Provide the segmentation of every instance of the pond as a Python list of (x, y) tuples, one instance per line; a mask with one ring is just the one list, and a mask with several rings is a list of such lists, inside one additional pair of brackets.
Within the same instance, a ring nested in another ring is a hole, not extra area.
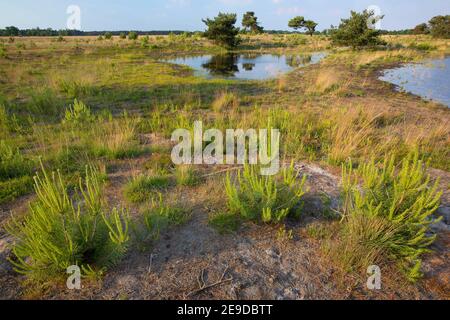
[(391, 83), (397, 85), (400, 90), (412, 93), (420, 96), (428, 100), (434, 100), (450, 107), (450, 57), (446, 57), (445, 59), (440, 59), (428, 61), (418, 64), (408, 64), (401, 67), (388, 70), (385, 70), (380, 79)]
[(296, 68), (317, 63), (326, 56), (324, 53), (317, 53), (301, 55), (285, 55), (263, 54), (256, 54), (250, 53), (248, 54), (232, 54), (210, 55), (180, 57), (173, 59), (167, 59), (166, 62), (188, 66), (194, 69), (196, 75), (203, 76), (209, 78), (220, 78), (242, 80), (262, 80), (275, 78)]

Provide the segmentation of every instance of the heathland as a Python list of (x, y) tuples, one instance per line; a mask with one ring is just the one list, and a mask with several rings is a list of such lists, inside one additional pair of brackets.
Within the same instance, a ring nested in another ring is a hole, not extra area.
[[(255, 54), (311, 54), (325, 51), (326, 57), (319, 63), (301, 67), (272, 79), (257, 81), (201, 77), (188, 67), (163, 61), (169, 57), (222, 53), (223, 49), (198, 35), (141, 36), (135, 41), (118, 37), (32, 37), (0, 38), (0, 298), (51, 298), (153, 299), (178, 298), (208, 299), (419, 298), (448, 298), (450, 175), (450, 111), (447, 107), (398, 90), (377, 78), (382, 70), (407, 63), (446, 57), (450, 52), (449, 42), (426, 35), (382, 36), (387, 44), (368, 49), (336, 48), (325, 35), (245, 35), (233, 52)], [(201, 120), (206, 128), (278, 128), (281, 133), (281, 156), (284, 167), (278, 176), (263, 178), (253, 166), (175, 166), (171, 160), (171, 133), (178, 128), (191, 129), (195, 120)], [(81, 266), (83, 290), (66, 289), (66, 268), (75, 264)], [(366, 287), (368, 266), (380, 266), (383, 290), (371, 290)]]

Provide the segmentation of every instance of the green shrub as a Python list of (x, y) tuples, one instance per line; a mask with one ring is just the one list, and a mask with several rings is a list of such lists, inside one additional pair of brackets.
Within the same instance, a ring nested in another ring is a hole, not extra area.
[(104, 34), (104, 38), (108, 40), (112, 39), (112, 33), (111, 32), (107, 32)]
[(70, 106), (67, 110), (66, 108), (64, 123), (68, 123), (77, 125), (89, 123), (93, 121), (94, 117), (91, 113), (90, 108), (88, 107), (82, 102), (75, 99), (74, 104)]
[(337, 29), (332, 29), (331, 36), (332, 44), (340, 46), (350, 46), (354, 48), (360, 47), (381, 45), (386, 43), (379, 37), (381, 33), (377, 30), (369, 28), (368, 21), (375, 19), (374, 13), (366, 10), (360, 13), (351, 10), (351, 17), (347, 19), (343, 19)]
[(115, 208), (110, 212), (105, 206), (102, 195), (102, 180), (97, 170), (92, 167), (86, 167), (86, 174), (84, 182), (81, 178), (79, 184), (81, 199), (71, 198), (68, 193), (66, 184), (59, 172), (49, 175), (43, 167), (41, 174), (35, 177), (35, 189), (38, 200), (30, 205), (29, 211), (23, 219), (14, 218), (8, 223), (6, 228), (8, 232), (15, 240), (11, 250), (15, 258), (9, 259), (17, 272), (24, 274), (31, 280), (50, 280), (64, 275), (68, 267), (72, 265), (79, 265), (84, 275), (89, 275), (102, 273), (120, 259), (126, 250), (129, 239), (128, 232), (128, 214)]
[(146, 176), (142, 175), (135, 178), (126, 186), (125, 191), (125, 196), (130, 202), (134, 203), (138, 203), (146, 201), (151, 200), (155, 193), (166, 188), (170, 185), (170, 176), (165, 175)]
[(171, 226), (178, 226), (183, 224), (189, 219), (190, 215), (190, 210), (183, 209), (181, 206), (175, 204), (169, 205), (164, 203), (163, 199), (161, 194), (159, 192), (158, 200), (152, 199), (152, 204), (150, 209), (144, 212), (143, 219), (144, 217), (144, 223), (148, 231), (153, 239), (159, 238), (160, 233)]
[(237, 182), (237, 186), (232, 183), (229, 173), (225, 182), (225, 188), (228, 199), (228, 207), (231, 213), (235, 213), (240, 214), (243, 218), (258, 221), (262, 221), (267, 223), (274, 222), (278, 223), (282, 221), (291, 213), (299, 214), (296, 207), (304, 194), (304, 185), (306, 181), (306, 176), (299, 182), (297, 178), (298, 174), (295, 170), (293, 164), (289, 168), (284, 168), (278, 176), (261, 176), (259, 173), (259, 168), (256, 166), (245, 165), (243, 171), (238, 172)]
[[(432, 185), (423, 162), (418, 159), (418, 155), (416, 151), (403, 160), (399, 169), (394, 164), (394, 158), (386, 157), (383, 163), (372, 162), (362, 165), (355, 173), (351, 163), (343, 167), (344, 211), (345, 215), (344, 219), (346, 238), (362, 247), (362, 251), (369, 250), (363, 255), (372, 257), (377, 256), (386, 256), (398, 262), (401, 268), (409, 279), (413, 281), (420, 277), (421, 255), (429, 251), (428, 247), (435, 240), (435, 236), (430, 234), (430, 224), (434, 222), (430, 217), (439, 206), (439, 201), (442, 193), (437, 192), (439, 180)], [(357, 250), (351, 249), (350, 255), (358, 255)]]
[(122, 34), (121, 32), (119, 36), (120, 38), (121, 39), (126, 39), (126, 34), (122, 32)]
[(137, 40), (138, 38), (138, 34), (135, 32), (129, 32), (128, 37), (129, 40)]

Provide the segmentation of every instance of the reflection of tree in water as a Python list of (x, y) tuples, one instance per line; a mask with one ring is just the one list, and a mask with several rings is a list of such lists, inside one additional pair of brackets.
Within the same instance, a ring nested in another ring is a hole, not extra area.
[(286, 62), (290, 67), (295, 68), (301, 66), (302, 66), (311, 62), (312, 56), (310, 55), (289, 55), (291, 56), (286, 56)]
[(238, 56), (231, 54), (225, 54), (219, 55), (212, 56), (210, 60), (206, 63), (201, 66), (206, 69), (213, 75), (225, 76), (230, 77), (234, 76), (239, 70), (237, 63), (238, 61)]
[(252, 71), (255, 66), (255, 64), (253, 63), (243, 63), (242, 65), (244, 69), (244, 70), (248, 71)]

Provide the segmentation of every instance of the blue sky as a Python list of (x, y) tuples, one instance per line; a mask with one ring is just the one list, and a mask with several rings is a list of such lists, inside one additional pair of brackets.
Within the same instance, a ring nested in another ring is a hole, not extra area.
[(377, 5), (385, 16), (382, 25), (383, 29), (399, 29), (410, 28), (420, 23), (428, 21), (431, 17), (441, 14), (450, 14), (450, 0), (444, 0), (295, 0), (68, 0), (0, 0), (0, 28), (11, 25), (21, 28), (30, 28), (35, 27), (61, 29), (65, 29), (68, 16), (65, 11), (69, 5), (78, 5), (81, 10), (81, 29), (86, 31), (99, 30), (203, 30), (202, 18), (215, 16), (219, 11), (238, 13), (240, 20), (243, 13), (247, 11), (255, 11), (265, 29), (287, 29), (287, 22), (292, 16), (301, 15), (318, 22), (320, 30), (327, 28), (332, 24), (337, 25), (342, 17), (347, 17), (350, 10), (361, 11), (371, 5)]

